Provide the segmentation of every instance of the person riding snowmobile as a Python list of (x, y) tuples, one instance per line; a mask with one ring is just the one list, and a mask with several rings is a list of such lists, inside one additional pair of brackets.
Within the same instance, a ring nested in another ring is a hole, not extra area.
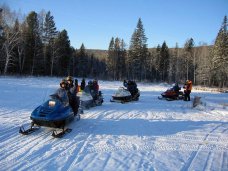
[(92, 81), (89, 81), (84, 90), (85, 92), (90, 94), (93, 98), (94, 101), (96, 97), (95, 98), (96, 94), (94, 93), (96, 93), (94, 89), (94, 86)]
[(192, 81), (190, 80), (186, 80), (186, 82), (183, 88), (185, 89), (184, 92), (184, 101), (190, 101), (190, 95), (192, 88)]
[(60, 88), (57, 89), (55, 94), (57, 94), (60, 100), (64, 105), (65, 107), (68, 103), (69, 105), (69, 100), (66, 89), (67, 85), (66, 79), (65, 81), (64, 78), (60, 83)]
[(181, 89), (178, 84), (179, 83), (175, 83), (175, 84), (172, 89), (174, 89), (172, 90), (176, 93), (176, 97), (180, 96), (179, 95), (179, 92)]
[(123, 86), (127, 88), (127, 81), (125, 79), (123, 82)]
[(129, 80), (128, 83), (125, 79), (123, 85), (124, 83), (124, 85), (131, 94), (132, 98), (137, 98), (136, 95), (138, 94), (138, 90), (137, 85), (135, 82), (136, 81), (133, 81)]
[(99, 95), (99, 87), (98, 82), (95, 78), (95, 81), (94, 79), (92, 85), (93, 83), (92, 90), (93, 91), (91, 91), (93, 95), (92, 95), (94, 100), (97, 100)]

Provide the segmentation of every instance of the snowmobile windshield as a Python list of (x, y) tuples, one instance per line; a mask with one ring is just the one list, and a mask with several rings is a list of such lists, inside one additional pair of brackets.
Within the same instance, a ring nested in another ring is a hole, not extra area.
[(115, 94), (114, 96), (122, 97), (126, 96), (130, 96), (131, 95), (130, 92), (123, 87), (119, 87), (119, 88)]
[[(59, 94), (54, 94), (50, 95), (50, 96), (52, 100), (48, 101), (52, 103), (53, 104), (48, 104), (50, 105), (54, 105), (55, 107), (56, 102), (57, 101), (58, 101), (65, 106), (68, 106), (70, 104), (68, 102), (61, 99), (58, 95)], [(53, 103), (54, 101), (55, 103)]]
[(54, 94), (50, 95), (51, 99), (55, 100), (59, 100), (60, 99), (58, 95), (57, 94)]

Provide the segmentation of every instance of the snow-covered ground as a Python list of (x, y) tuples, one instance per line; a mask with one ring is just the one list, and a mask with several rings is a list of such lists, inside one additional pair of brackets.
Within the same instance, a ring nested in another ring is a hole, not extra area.
[(34, 108), (48, 99), (48, 95), (51, 94), (58, 88), (61, 78), (50, 78), (46, 77), (36, 78), (32, 77), (28, 78), (0, 77), (0, 170), (4, 171), (9, 170), (68, 170), (72, 171), (83, 170), (106, 170), (110, 171), (123, 170), (169, 170), (173, 171), (178, 170), (201, 170), (228, 171), (228, 93), (223, 93), (209, 92), (196, 90), (192, 92), (191, 97), (197, 96), (201, 96), (203, 104), (195, 108), (192, 108), (192, 102), (158, 100), (159, 94), (168, 88), (168, 85), (160, 84), (139, 83), (138, 86), (141, 92), (140, 101), (125, 104), (117, 103), (112, 103), (109, 101), (112, 95), (122, 83), (116, 82), (99, 81), (100, 87), (105, 99), (103, 105), (84, 111), (80, 121), (74, 121), (67, 126), (73, 129), (71, 133), (66, 134), (62, 139), (56, 139), (51, 136), (53, 128), (43, 127), (29, 136), (24, 136), (18, 133), (19, 128), (22, 124), (27, 125), (30, 123), (30, 114)]

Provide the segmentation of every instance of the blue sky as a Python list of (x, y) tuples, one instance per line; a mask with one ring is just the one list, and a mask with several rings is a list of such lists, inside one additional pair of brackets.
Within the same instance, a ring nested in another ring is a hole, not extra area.
[(79, 48), (83, 42), (87, 49), (107, 49), (112, 36), (115, 37), (123, 38), (128, 46), (133, 32), (136, 27), (139, 17), (141, 17), (147, 38), (148, 47), (155, 47), (165, 41), (170, 48), (175, 46), (176, 42), (181, 47), (183, 46), (186, 40), (192, 37), (195, 41), (195, 45), (199, 45), (200, 42), (204, 42), (208, 44), (213, 44), (220, 27), (223, 20), (224, 16), (228, 14), (228, 0), (0, 0), (0, 4), (6, 4), (13, 10), (20, 11), (26, 15), (31, 11), (40, 12), (43, 8), (46, 12), (50, 10), (54, 18), (58, 30), (67, 29), (71, 44), (75, 48)]

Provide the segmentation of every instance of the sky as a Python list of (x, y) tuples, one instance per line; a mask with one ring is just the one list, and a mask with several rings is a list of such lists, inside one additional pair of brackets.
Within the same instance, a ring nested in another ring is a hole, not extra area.
[(100, 49), (107, 50), (112, 37), (118, 37), (124, 40), (128, 49), (131, 37), (135, 29), (139, 18), (141, 18), (145, 30), (145, 34), (148, 39), (147, 42), (149, 48), (155, 47), (165, 41), (170, 48), (175, 47), (176, 43), (182, 48), (187, 39), (193, 38), (196, 47), (202, 43), (213, 44), (222, 23), (224, 16), (228, 14), (228, 0), (0, 0), (0, 5), (7, 4), (11, 10), (19, 11), (26, 15), (32, 11), (40, 12), (41, 10), (50, 11), (53, 16), (58, 31), (67, 30), (69, 38), (73, 47), (78, 49), (83, 42), (87, 50), (88, 49)]

